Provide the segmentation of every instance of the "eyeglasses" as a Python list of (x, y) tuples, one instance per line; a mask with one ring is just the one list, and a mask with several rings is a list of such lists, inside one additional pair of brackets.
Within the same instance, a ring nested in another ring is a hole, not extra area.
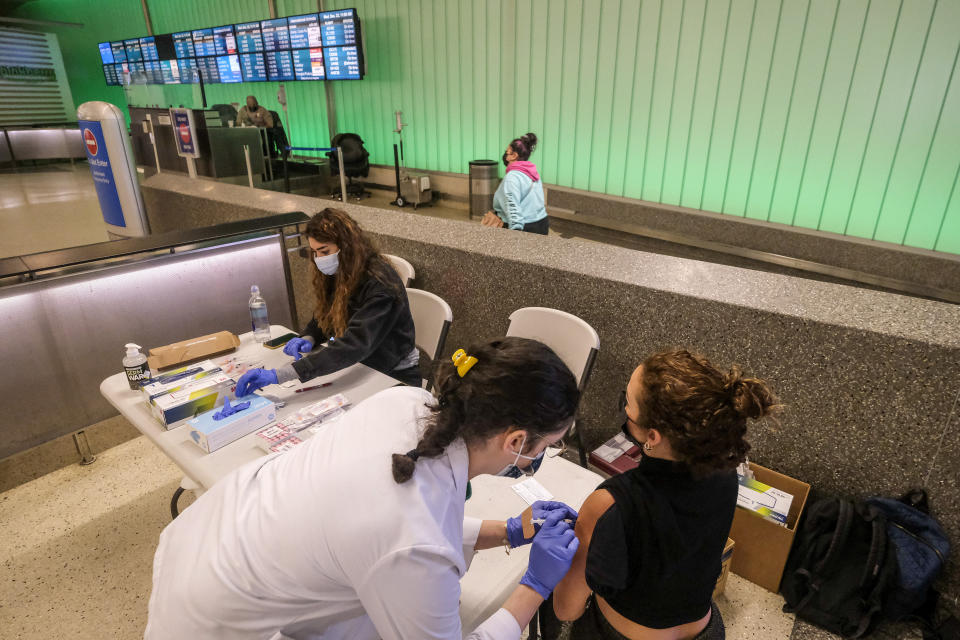
[(554, 443), (550, 444), (546, 447), (547, 456), (552, 458), (563, 455), (567, 450), (567, 446), (562, 438)]

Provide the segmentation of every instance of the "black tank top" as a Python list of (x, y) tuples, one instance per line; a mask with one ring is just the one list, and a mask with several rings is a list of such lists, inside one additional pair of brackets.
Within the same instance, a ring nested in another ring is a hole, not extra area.
[(641, 625), (659, 630), (700, 620), (710, 610), (712, 593), (721, 568), (720, 560), (736, 506), (738, 484), (735, 470), (721, 472), (695, 479), (684, 464), (644, 456), (639, 467), (605, 481), (599, 488), (608, 490), (616, 501), (597, 521), (588, 551), (586, 577), (588, 586), (622, 616)]

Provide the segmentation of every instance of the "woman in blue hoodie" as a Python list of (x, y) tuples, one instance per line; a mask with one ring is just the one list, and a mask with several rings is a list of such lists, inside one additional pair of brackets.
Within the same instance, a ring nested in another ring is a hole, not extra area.
[(532, 133), (528, 133), (510, 142), (503, 156), (503, 161), (506, 166), (506, 174), (494, 196), (494, 211), (488, 212), (481, 223), (486, 226), (505, 227), (515, 230), (547, 235), (549, 230), (549, 222), (545, 208), (543, 187), (536, 166), (528, 160), (537, 143), (537, 136)]

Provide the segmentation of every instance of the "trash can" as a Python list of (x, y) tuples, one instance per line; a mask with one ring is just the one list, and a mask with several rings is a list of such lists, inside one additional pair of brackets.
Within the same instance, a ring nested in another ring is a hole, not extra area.
[(493, 209), (493, 197), (499, 182), (497, 160), (483, 160), (469, 161), (469, 190), (470, 212), (471, 218), (481, 218), (487, 212)]

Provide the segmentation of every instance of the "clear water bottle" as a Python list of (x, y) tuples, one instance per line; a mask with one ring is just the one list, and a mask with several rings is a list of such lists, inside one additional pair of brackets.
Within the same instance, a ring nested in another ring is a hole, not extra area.
[(263, 343), (269, 340), (271, 336), (268, 316), (267, 305), (257, 285), (251, 286), (251, 296), (249, 302), (249, 308), (253, 333), (255, 341), (259, 343)]

